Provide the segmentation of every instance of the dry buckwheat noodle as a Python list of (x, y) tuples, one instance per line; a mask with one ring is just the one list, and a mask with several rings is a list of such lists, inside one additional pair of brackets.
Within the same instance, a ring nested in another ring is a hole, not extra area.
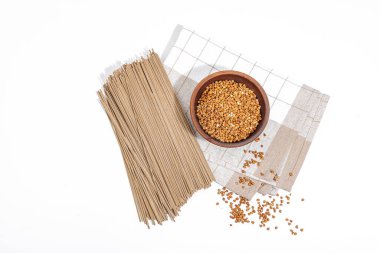
[(214, 179), (212, 174), (179, 103), (163, 66), (157, 54), (151, 50), (146, 58), (141, 58), (130, 64), (126, 64), (115, 71), (108, 78), (102, 90), (97, 91), (100, 101), (109, 119), (120, 147), (133, 195), (139, 219), (149, 227), (149, 220), (153, 224), (160, 224), (169, 218), (173, 220), (179, 213), (180, 208), (195, 191), (208, 187)]

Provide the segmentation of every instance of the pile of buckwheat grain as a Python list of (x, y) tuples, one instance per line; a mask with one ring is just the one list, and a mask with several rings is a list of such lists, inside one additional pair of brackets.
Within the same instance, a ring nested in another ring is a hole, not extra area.
[(255, 93), (244, 84), (235, 82), (234, 80), (224, 80), (222, 81), (216, 81), (208, 86), (202, 94), (198, 101), (197, 110), (197, 115), (201, 126), (208, 135), (220, 141), (230, 143), (246, 139), (256, 128), (261, 120), (260, 105)]

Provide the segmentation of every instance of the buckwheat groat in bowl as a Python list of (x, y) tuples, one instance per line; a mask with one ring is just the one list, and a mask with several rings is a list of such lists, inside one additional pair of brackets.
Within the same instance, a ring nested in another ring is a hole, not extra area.
[(245, 145), (255, 140), (263, 131), (269, 119), (269, 104), (267, 96), (261, 85), (255, 79), (248, 75), (241, 72), (228, 70), (214, 73), (201, 80), (194, 90), (190, 102), (190, 111), (191, 119), (196, 129), (202, 137), (213, 144), (224, 147), (237, 147)]

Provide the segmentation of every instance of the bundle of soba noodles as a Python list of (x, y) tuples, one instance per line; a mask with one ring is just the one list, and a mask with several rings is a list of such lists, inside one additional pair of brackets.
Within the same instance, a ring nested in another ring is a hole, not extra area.
[(108, 116), (121, 150), (133, 195), (139, 219), (149, 226), (149, 221), (160, 224), (169, 218), (173, 220), (178, 215), (180, 208), (195, 191), (208, 187), (214, 179), (212, 174), (179, 103), (163, 66), (157, 54), (151, 50), (146, 58), (142, 58), (130, 64), (125, 64), (109, 76), (102, 90), (97, 92), (101, 103)]

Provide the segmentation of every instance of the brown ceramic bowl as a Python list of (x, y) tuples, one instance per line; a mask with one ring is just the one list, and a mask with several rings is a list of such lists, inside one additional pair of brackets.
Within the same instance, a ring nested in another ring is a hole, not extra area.
[[(256, 139), (263, 131), (268, 121), (269, 117), (269, 104), (267, 96), (263, 88), (255, 79), (248, 75), (237, 71), (227, 70), (225, 71), (220, 71), (212, 74), (206, 77), (198, 83), (192, 94), (190, 102), (190, 111), (191, 119), (195, 128), (200, 135), (208, 141), (214, 144), (219, 146), (228, 148), (239, 147), (250, 143)], [(254, 132), (247, 138), (243, 140), (236, 142), (230, 143), (222, 142), (208, 135), (203, 129), (199, 123), (198, 118), (196, 114), (197, 109), (198, 101), (207, 86), (216, 81), (220, 81), (221, 80), (233, 80), (240, 83), (243, 83), (255, 93), (261, 107), (260, 112), (262, 118)]]

